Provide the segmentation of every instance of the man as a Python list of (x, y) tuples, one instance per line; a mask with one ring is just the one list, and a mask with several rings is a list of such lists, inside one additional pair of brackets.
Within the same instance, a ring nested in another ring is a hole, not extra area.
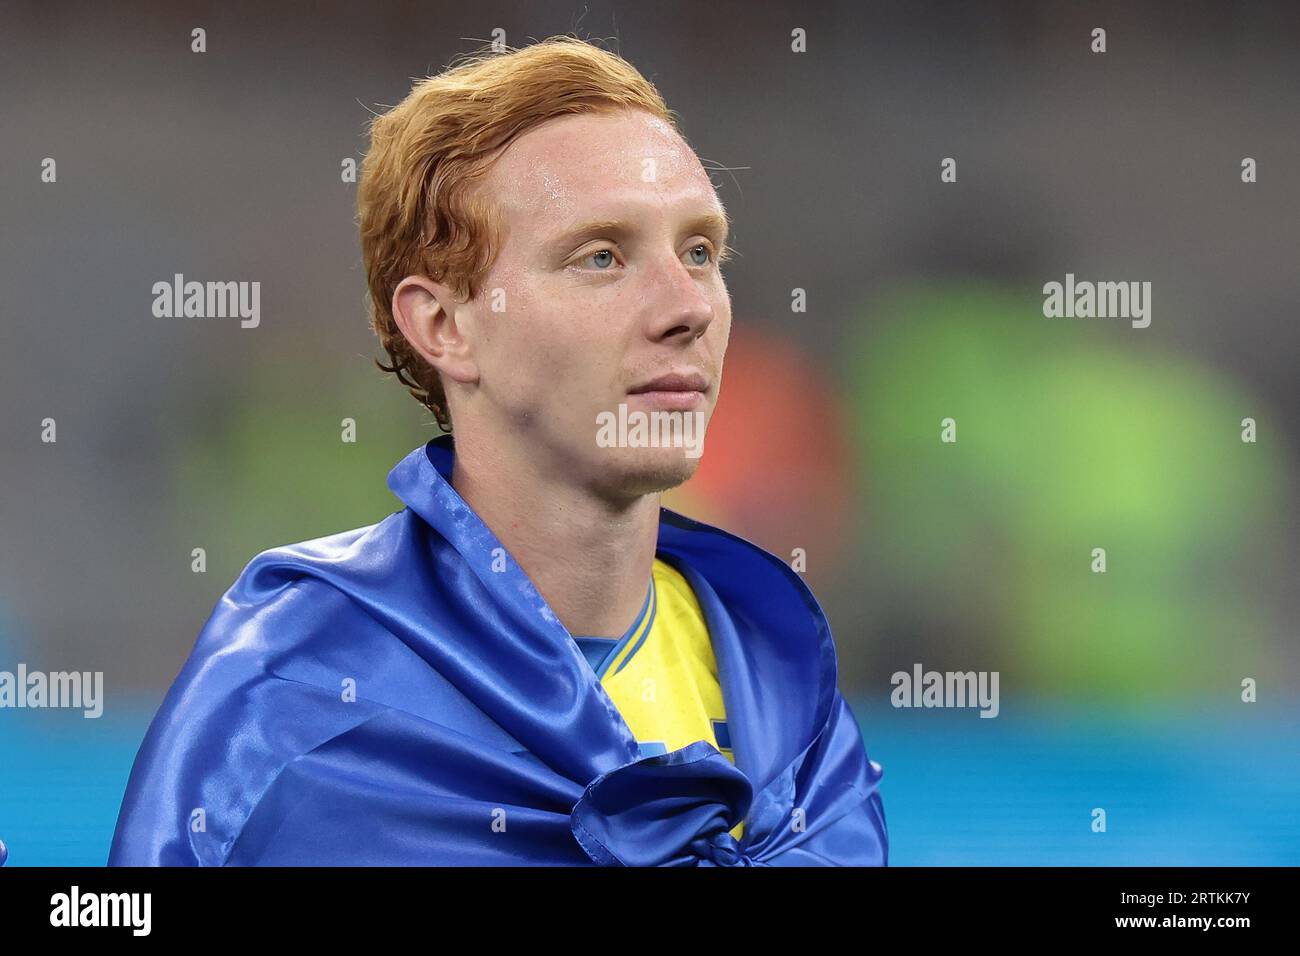
[(502, 55), (480, 56), (418, 84), (404, 102), (374, 121), (357, 202), (375, 326), (396, 375), (451, 433), (417, 448), (391, 471), (388, 485), (407, 507), (372, 526), (258, 554), (219, 603), (149, 731), (133, 771), (111, 852), (110, 864), (599, 864), (604, 865), (885, 864), (888, 844), (875, 764), (868, 760), (854, 717), (836, 687), (835, 653), (826, 619), (802, 580), (778, 558), (734, 536), (661, 509), (658, 496), (694, 473), (704, 426), (718, 396), (731, 307), (719, 265), (726, 254), (727, 218), (708, 177), (654, 87), (622, 59), (579, 40), (557, 38)]

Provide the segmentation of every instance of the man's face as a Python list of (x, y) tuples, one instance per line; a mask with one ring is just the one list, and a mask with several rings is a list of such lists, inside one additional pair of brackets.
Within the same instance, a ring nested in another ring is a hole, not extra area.
[[(625, 498), (671, 488), (694, 474), (706, 424), (716, 402), (731, 319), (729, 296), (717, 261), (725, 246), (725, 213), (696, 154), (669, 125), (644, 111), (612, 114), (576, 114), (552, 119), (522, 134), (497, 158), (481, 185), (500, 209), (504, 230), (503, 245), (476, 298), (467, 305), (478, 381), (468, 398), (475, 427), (519, 446), (538, 466), (611, 497)], [(676, 446), (649, 447), (650, 435), (667, 436), (676, 427)], [(634, 427), (639, 413), (650, 425), (639, 448)], [(698, 391), (688, 382), (657, 382), (668, 375), (698, 378)]]

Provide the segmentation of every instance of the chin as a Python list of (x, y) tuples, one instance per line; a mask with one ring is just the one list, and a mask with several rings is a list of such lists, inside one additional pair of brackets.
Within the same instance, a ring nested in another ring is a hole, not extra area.
[(609, 457), (600, 469), (602, 485), (611, 493), (626, 497), (637, 497), (661, 492), (677, 487), (693, 476), (699, 466), (701, 458), (687, 455), (683, 448), (611, 449)]

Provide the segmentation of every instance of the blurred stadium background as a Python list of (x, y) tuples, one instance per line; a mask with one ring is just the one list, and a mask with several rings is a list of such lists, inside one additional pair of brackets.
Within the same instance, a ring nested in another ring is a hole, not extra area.
[[(411, 82), (504, 29), (513, 46), (564, 31), (606, 38), (661, 88), (732, 212), (738, 257), (725, 268), (736, 316), (723, 393), (700, 474), (665, 503), (787, 555), (800, 548), (839, 645), (842, 679), (882, 778), (893, 864), (1295, 864), (1300, 861), (1300, 656), (1297, 652), (1300, 447), (1300, 268), (1300, 9), (1287, 3), (1068, 4), (521, 4), (320, 4), (309, 12), (254, 5), (7, 5), (0, 49), (3, 209), (0, 268), (0, 669), (105, 671), (106, 713), (0, 710), (0, 833), (14, 865), (103, 864), (135, 748), (217, 598), (258, 550), (375, 522), (398, 507), (383, 480), (400, 457), (438, 432), (413, 401), (375, 369), (345, 157), (360, 158), (367, 112), (399, 101)], [(1065, 276), (1153, 282), (1153, 323), (1043, 318), (1041, 285)], [(261, 281), (263, 322), (154, 318), (150, 287), (180, 271), (188, 278)], [(891, 708), (891, 673), (925, 668), (1000, 672), (1001, 714)], [(959, 421), (959, 443), (938, 443), (941, 418)], [(1092, 27), (1107, 28), (1109, 53), (1088, 52)], [(958, 183), (939, 183), (939, 160), (958, 159)], [(1239, 701), (1244, 676), (1260, 680), (1258, 703)], [(1090, 573), (1090, 550), (1107, 547), (1108, 573)], [(1259, 183), (1240, 182), (1242, 157), (1259, 161)], [(40, 183), (42, 158), (58, 160), (58, 184)], [(343, 417), (358, 421), (356, 445), (337, 440)], [(188, 51), (194, 26), (207, 29), (208, 53)], [(39, 441), (43, 418), (58, 420), (58, 444)], [(1091, 808), (1107, 808), (1107, 833), (1090, 832)], [(794, 27), (808, 30), (808, 53), (789, 52)], [(1260, 423), (1257, 444), (1238, 437), (1245, 416)], [(190, 551), (207, 548), (207, 573), (192, 574)], [(807, 312), (790, 311), (793, 288), (807, 289)]]

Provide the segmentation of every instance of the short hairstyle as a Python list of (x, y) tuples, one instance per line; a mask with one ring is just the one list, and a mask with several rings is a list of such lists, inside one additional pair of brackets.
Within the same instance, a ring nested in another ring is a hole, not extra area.
[(474, 188), (503, 148), (528, 129), (559, 115), (640, 109), (657, 116), (681, 132), (676, 118), (652, 83), (620, 56), (573, 36), (555, 36), (523, 48), (476, 52), (439, 74), (418, 80), (401, 103), (370, 121), (370, 147), (362, 163), (357, 198), (359, 228), (373, 327), (392, 364), (375, 361), (383, 371), (393, 373), (412, 395), (432, 412), (442, 430), (451, 430), (450, 414), (439, 374), (410, 345), (393, 319), (392, 298), (397, 285), (409, 274), (426, 275), (451, 287), (462, 300), (475, 298), (500, 249), (502, 238), (499, 208)]

